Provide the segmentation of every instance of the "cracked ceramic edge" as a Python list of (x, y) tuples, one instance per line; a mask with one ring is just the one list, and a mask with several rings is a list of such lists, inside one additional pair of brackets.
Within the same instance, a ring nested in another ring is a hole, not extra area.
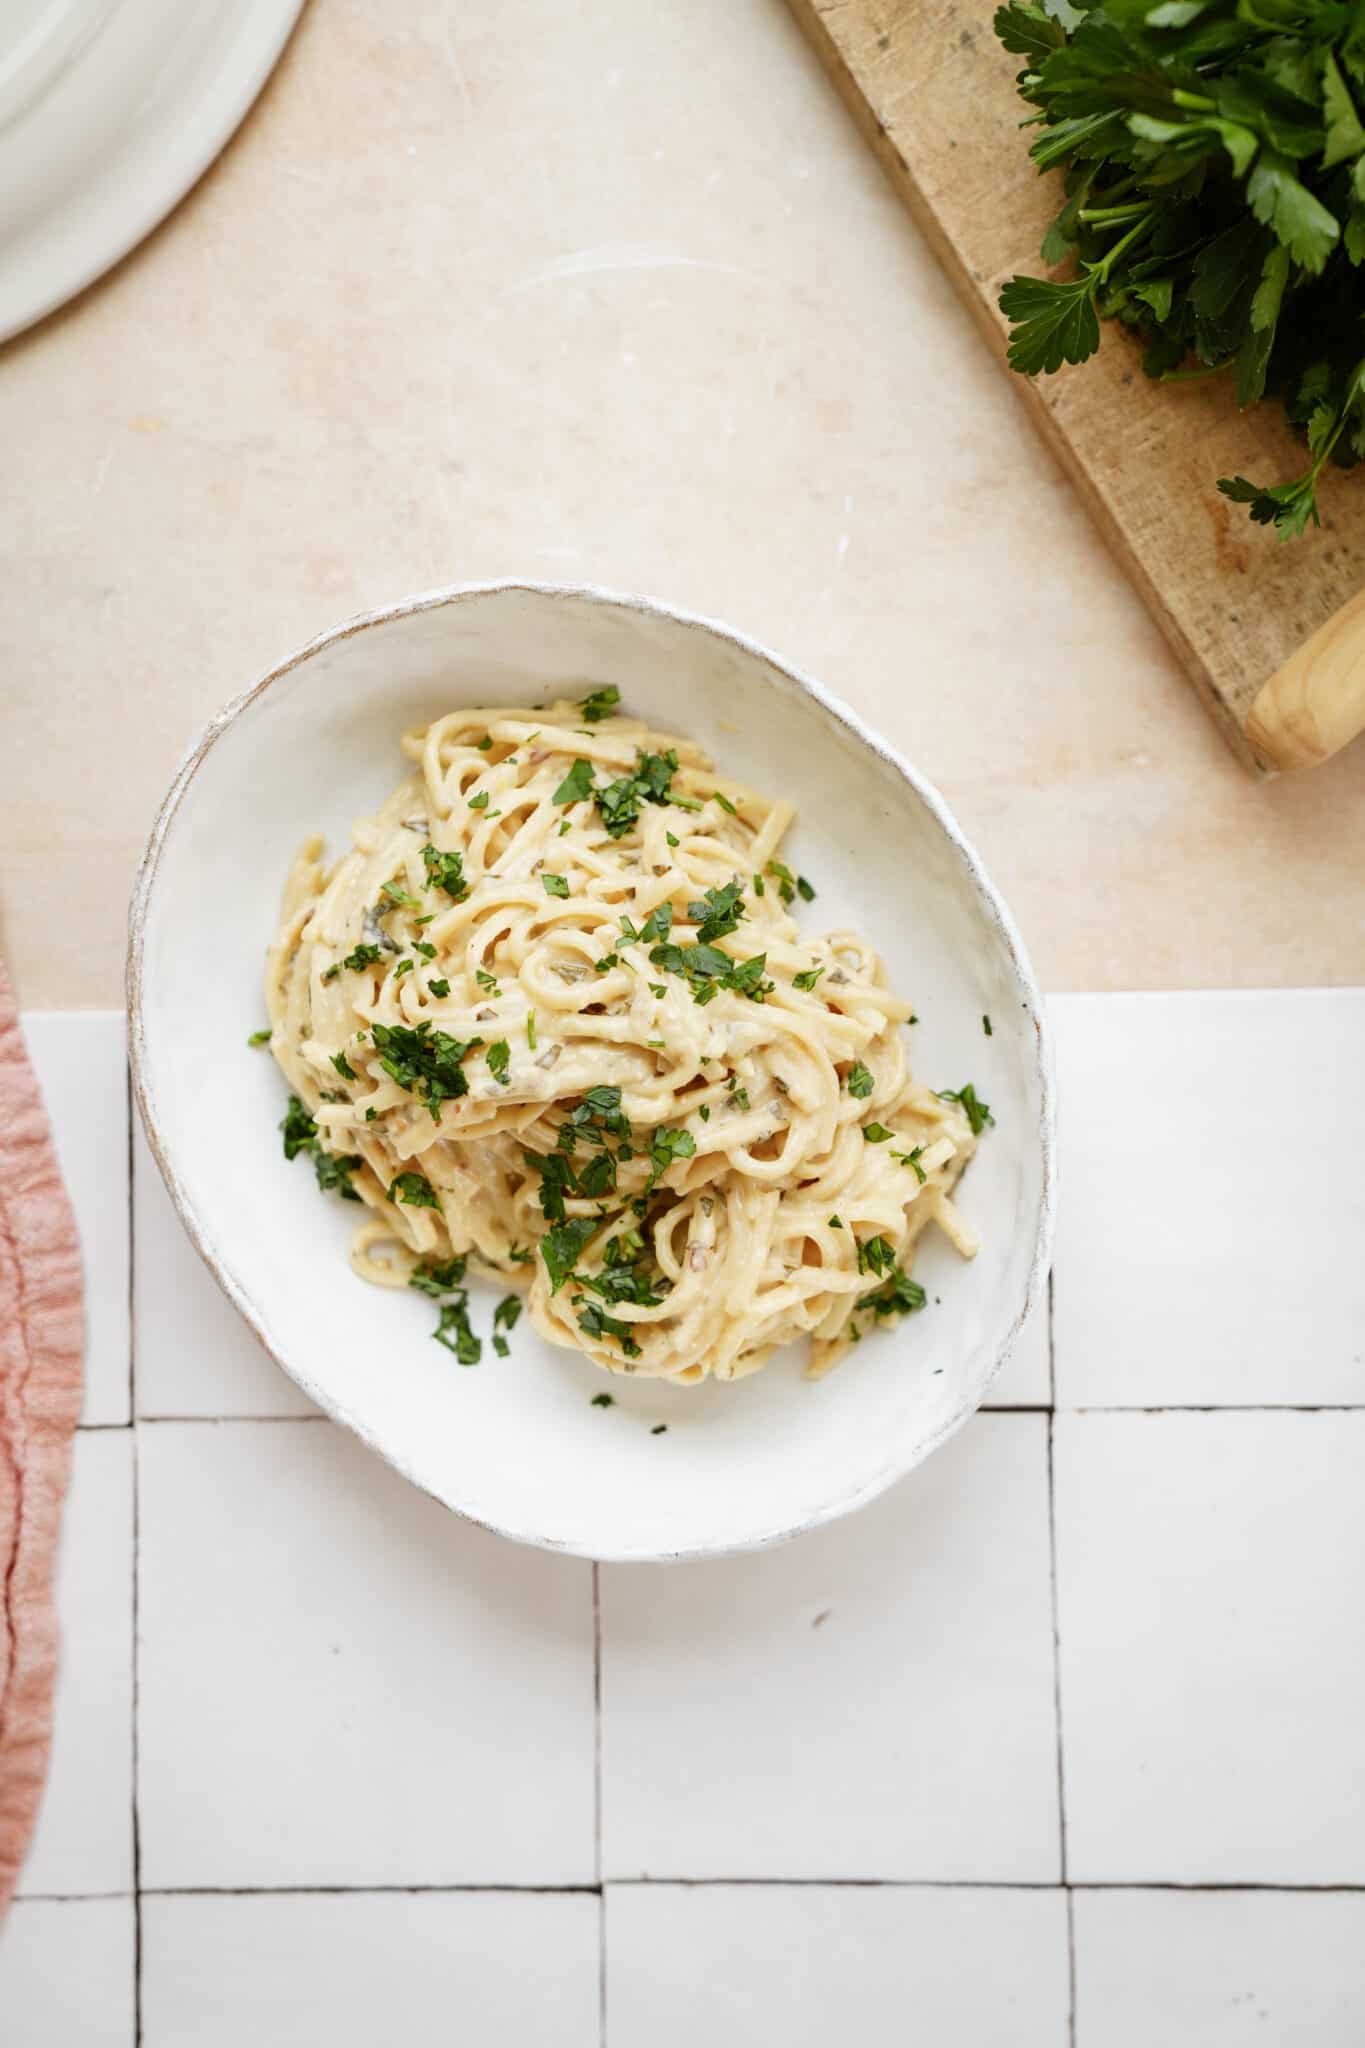
[[(1032, 968), (1014, 921), (939, 791), (831, 691), (758, 641), (707, 616), (678, 608), (659, 598), (626, 595), (601, 586), (503, 579), (442, 587), (354, 617), (318, 635), (272, 669), (217, 713), (183, 755), (147, 840), (130, 899), (126, 984), (129, 1058), (134, 1089), (148, 1143), (175, 1209), (198, 1254), (272, 1360), (332, 1419), (341, 1423), (418, 1490), (489, 1532), (545, 1550), (610, 1563), (680, 1562), (770, 1548), (868, 1505), (937, 1450), (969, 1420), (1009, 1356), (1050, 1272), (1056, 1201), (1056, 1105), (1052, 1046)], [(1041, 1201), (1023, 1306), (1009, 1329), (979, 1392), (919, 1446), (913, 1465), (887, 1468), (796, 1526), (773, 1529), (742, 1542), (662, 1552), (586, 1551), (553, 1537), (531, 1535), (451, 1506), (380, 1446), (346, 1408), (289, 1366), (269, 1341), (253, 1306), (221, 1263), (174, 1171), (161, 1137), (145, 1077), (142, 972), (145, 922), (164, 844), (182, 798), (214, 743), (265, 690), (322, 651), (380, 624), (473, 599), (513, 592), (613, 607), (657, 617), (714, 636), (766, 663), (779, 683), (810, 697), (824, 713), (891, 768), (929, 810), (966, 869), (977, 898), (1002, 941), (1028, 1006), (1034, 1029), (1040, 1112), (1037, 1134), (1042, 1162)]]

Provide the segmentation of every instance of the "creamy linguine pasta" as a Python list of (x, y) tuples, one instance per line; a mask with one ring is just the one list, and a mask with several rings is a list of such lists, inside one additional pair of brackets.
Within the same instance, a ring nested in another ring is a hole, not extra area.
[(686, 1382), (748, 1375), (789, 1339), (810, 1337), (809, 1375), (820, 1376), (866, 1331), (925, 1304), (908, 1270), (919, 1235), (933, 1223), (969, 1258), (977, 1242), (949, 1195), (990, 1115), (968, 1087), (946, 1098), (911, 1079), (902, 1027), (912, 1016), (868, 942), (854, 931), (803, 932), (793, 912), (815, 891), (780, 860), (793, 808), (716, 774), (702, 749), (616, 713), (616, 690), (542, 709), (462, 709), (402, 738), (411, 773), (328, 870), (317, 838), (305, 844), (289, 877), (266, 975), (273, 1052), (298, 1097), (290, 1115), (318, 1161), (319, 1179), (368, 1205), (351, 1257), (367, 1280), (439, 1293), (469, 1266), (523, 1293), (535, 1328), (610, 1369)]

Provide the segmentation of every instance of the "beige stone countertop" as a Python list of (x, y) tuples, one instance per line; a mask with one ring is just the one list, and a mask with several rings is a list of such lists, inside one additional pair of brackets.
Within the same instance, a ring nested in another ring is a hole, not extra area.
[(1054, 989), (1360, 982), (1365, 976), (1365, 743), (1306, 777), (1258, 784), (1230, 757), (835, 98), (779, 0), (310, 0), (278, 74), (220, 162), (159, 234), (80, 300), (0, 351), (0, 946), (27, 1006), (103, 1006), (120, 1002), (125, 905), (138, 850), (179, 754), (208, 717), (276, 659), (345, 616), (436, 584), (509, 575), (643, 591), (726, 620), (821, 676), (901, 747), (944, 792), (1016, 912), (1044, 984)]

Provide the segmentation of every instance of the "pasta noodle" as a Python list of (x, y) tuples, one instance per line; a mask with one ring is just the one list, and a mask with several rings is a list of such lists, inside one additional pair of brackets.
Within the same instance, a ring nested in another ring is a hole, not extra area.
[(615, 689), (543, 709), (460, 709), (402, 738), (412, 771), (329, 871), (317, 838), (304, 845), (288, 879), (266, 975), (273, 1052), (312, 1123), (326, 1179), (370, 1206), (351, 1253), (356, 1270), (379, 1285), (421, 1284), (458, 1255), (524, 1294), (536, 1329), (610, 1369), (686, 1382), (748, 1375), (788, 1340), (810, 1337), (809, 1375), (819, 1377), (867, 1329), (924, 1305), (907, 1269), (921, 1232), (935, 1223), (966, 1258), (977, 1244), (950, 1194), (990, 1113), (969, 1088), (947, 1099), (910, 1078), (902, 1026), (912, 1015), (857, 932), (803, 933), (791, 909), (813, 890), (779, 859), (793, 807), (718, 776), (699, 747), (615, 713)]

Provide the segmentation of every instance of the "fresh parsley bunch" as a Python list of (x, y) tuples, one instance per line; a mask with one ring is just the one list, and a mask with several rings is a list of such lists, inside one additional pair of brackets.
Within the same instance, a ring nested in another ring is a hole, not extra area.
[(1017, 83), (1040, 131), (1030, 153), (1041, 172), (1064, 165), (1066, 197), (1041, 246), (1045, 264), (1079, 258), (1074, 281), (1015, 276), (1003, 287), (998, 304), (1011, 323), (1009, 362), (1029, 376), (1086, 360), (1099, 346), (1099, 319), (1114, 318), (1137, 330), (1146, 343), (1144, 369), (1156, 379), (1227, 373), (1243, 409), (1273, 393), (1308, 441), (1305, 472), (1286, 483), (1260, 487), (1241, 477), (1219, 479), (1219, 489), (1287, 539), (1320, 522), (1315, 489), (1327, 459), (1350, 466), (1365, 452), (1365, 0), (1042, 0), (1013, 0), (994, 16), (999, 40), (1026, 61)]

